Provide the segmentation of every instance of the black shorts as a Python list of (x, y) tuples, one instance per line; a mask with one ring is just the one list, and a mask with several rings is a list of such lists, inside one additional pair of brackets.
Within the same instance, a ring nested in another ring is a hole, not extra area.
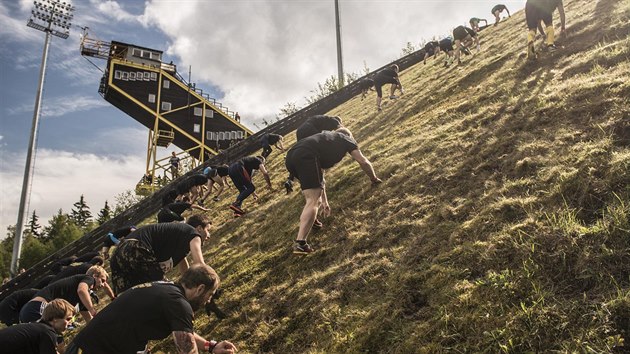
[(476, 32), (473, 30), (464, 26), (457, 26), (453, 31), (453, 36), (455, 40), (464, 40), (469, 34), (472, 38), (476, 36)]
[(440, 49), (443, 51), (448, 52), (449, 52), (453, 50), (453, 42), (449, 39), (444, 39), (439, 42)]
[(532, 30), (537, 29), (539, 22), (543, 21), (547, 27), (552, 25), (552, 16), (553, 12), (546, 9), (541, 5), (541, 1), (532, 0), (528, 0), (526, 3), (525, 12), (527, 25), (528, 29)]
[(298, 178), (300, 182), (301, 190), (320, 188), (324, 188), (323, 174), (317, 157), (311, 150), (303, 148), (297, 148), (289, 151), (286, 157), (285, 165), (290, 174)]
[(382, 97), (382, 86), (389, 83), (390, 84), (394, 84), (398, 85), (398, 81), (397, 79), (393, 77), (377, 75), (374, 79), (374, 86), (378, 97)]

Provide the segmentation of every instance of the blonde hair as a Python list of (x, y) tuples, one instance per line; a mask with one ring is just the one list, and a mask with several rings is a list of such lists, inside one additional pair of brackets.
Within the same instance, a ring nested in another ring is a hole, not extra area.
[(340, 127), (335, 130), (335, 132), (338, 132), (343, 134), (349, 136), (349, 137), (354, 139), (352, 134), (349, 129), (344, 127)]
[(100, 277), (103, 276), (106, 278), (108, 278), (109, 277), (107, 272), (106, 271), (103, 267), (98, 265), (94, 265), (87, 270), (86, 274), (90, 276)]
[(41, 320), (45, 322), (51, 321), (55, 319), (65, 319), (68, 314), (73, 316), (76, 310), (74, 306), (67, 301), (63, 299), (57, 299), (53, 300), (47, 304), (43, 311)]

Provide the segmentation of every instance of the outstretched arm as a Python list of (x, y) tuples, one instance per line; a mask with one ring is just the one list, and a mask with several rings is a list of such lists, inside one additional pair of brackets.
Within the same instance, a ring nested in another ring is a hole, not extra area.
[(350, 154), (359, 164), (366, 175), (371, 179), (372, 183), (378, 183), (382, 182), (375, 174), (373, 167), (370, 161), (363, 155), (359, 149), (354, 149)]
[(179, 354), (195, 354), (199, 353), (194, 335), (195, 334), (187, 332), (181, 331), (174, 331), (173, 334), (175, 344)]
[(508, 14), (508, 17), (511, 17), (509, 10), (506, 6), (505, 9)]
[(263, 175), (267, 184), (269, 188), (269, 189), (273, 191), (273, 188), (271, 184), (270, 179), (268, 172), (265, 167), (264, 164), (260, 164), (259, 169)]

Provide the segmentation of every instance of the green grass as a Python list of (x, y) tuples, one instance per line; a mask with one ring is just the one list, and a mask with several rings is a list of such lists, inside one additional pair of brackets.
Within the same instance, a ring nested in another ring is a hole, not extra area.
[[(569, 37), (558, 42), (563, 48), (530, 64), (523, 56), (526, 36), (523, 12), (481, 34), (483, 52), (464, 58), (464, 65), (445, 70), (436, 59), (410, 68), (400, 75), (407, 94), (395, 102), (386, 100), (382, 113), (376, 112), (373, 94), (362, 102), (359, 96), (328, 113), (342, 116), (384, 183), (373, 188), (356, 163), (347, 158), (327, 173), (328, 193), (333, 215), (324, 220), (325, 228), (308, 236), (317, 252), (305, 257), (290, 253), (304, 199), (298, 192), (286, 197), (280, 187), (286, 175), (283, 156), (274, 151), (268, 163), (276, 193), (267, 192), (260, 176), (255, 177), (261, 199), (244, 202), (249, 214), (234, 221), (223, 199), (210, 214), (216, 226), (205, 250), (206, 261), (220, 273), (225, 293), (218, 303), (233, 314), (223, 322), (199, 313), (195, 323), (198, 332), (208, 338), (233, 340), (243, 353), (469, 353), (474, 352), (507, 353), (541, 352), (576, 353), (624, 352), (630, 345), (630, 37), (630, 0), (566, 0)], [(155, 352), (174, 352), (172, 338), (153, 343)], [(292, 133), (287, 138), (289, 147), (295, 139)]]

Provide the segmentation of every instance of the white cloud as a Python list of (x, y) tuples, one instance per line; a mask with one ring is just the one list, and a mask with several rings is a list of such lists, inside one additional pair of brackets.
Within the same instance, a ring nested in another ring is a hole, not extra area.
[[(218, 86), (226, 96), (220, 100), (232, 110), (238, 110), (245, 121), (273, 116), (288, 102), (304, 103), (303, 98), (329, 77), (337, 74), (334, 2), (265, 0), (255, 1), (205, 1), (193, 0), (177, 2), (177, 11), (173, 10), (174, 1), (151, 0), (147, 4), (144, 15), (145, 24), (156, 26), (170, 38), (171, 44), (166, 53), (180, 58), (179, 69), (192, 67), (193, 79), (201, 88), (204, 84)], [(402, 0), (398, 1), (340, 1), (344, 67), (347, 72), (361, 72), (365, 62), (372, 71), (399, 57), (408, 41), (419, 47), (420, 40), (448, 33), (457, 25), (466, 23), (471, 16), (490, 17), (491, 1), (443, 1)], [(511, 11), (517, 9), (524, 1), (506, 1)]]
[(5, 2), (0, 2), (0, 23), (3, 23), (0, 27), (0, 38), (4, 41), (34, 41), (43, 38), (40, 32), (26, 26), (28, 20), (30, 15), (30, 8), (22, 11), (20, 15), (22, 17), (12, 17), (10, 14), (10, 9), (7, 7)]
[[(40, 225), (46, 225), (48, 220), (61, 208), (68, 213), (82, 193), (90, 207), (93, 215), (97, 214), (107, 199), (112, 207), (115, 202), (114, 197), (120, 193), (133, 188), (144, 172), (144, 156), (122, 155), (109, 157), (43, 149), (38, 151), (32, 181), (32, 192), (30, 200), (30, 214), (35, 209), (40, 217)], [(0, 156), (0, 182), (1, 187), (0, 216), (0, 238), (4, 238), (6, 234), (6, 227), (16, 223), (23, 176), (24, 163), (19, 163), (25, 161), (25, 154), (18, 154), (1, 151)]]
[[(99, 97), (93, 97), (74, 94), (75, 95), (67, 96), (47, 97), (43, 102), (41, 116), (48, 118), (57, 117), (72, 113), (91, 110), (100, 107), (110, 107), (109, 103)], [(26, 104), (8, 109), (10, 115), (33, 111), (33, 105), (31, 104)]]

